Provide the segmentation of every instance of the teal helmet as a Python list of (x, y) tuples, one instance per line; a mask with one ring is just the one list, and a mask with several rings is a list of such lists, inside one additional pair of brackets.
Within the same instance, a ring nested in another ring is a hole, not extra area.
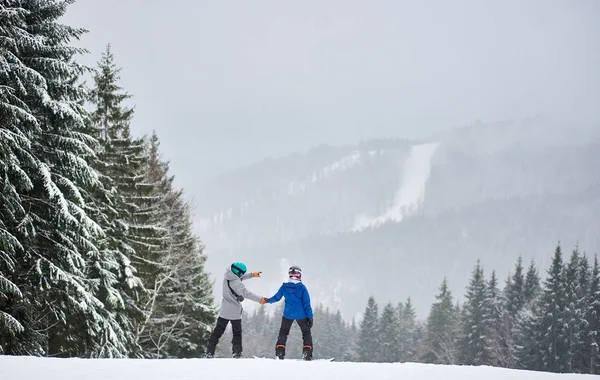
[(236, 275), (239, 277), (240, 277), (245, 274), (247, 270), (246, 265), (240, 262), (234, 262), (231, 266), (231, 271)]

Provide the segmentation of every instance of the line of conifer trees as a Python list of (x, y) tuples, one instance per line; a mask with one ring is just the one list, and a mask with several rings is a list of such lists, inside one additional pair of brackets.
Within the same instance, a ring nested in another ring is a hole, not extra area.
[[(130, 127), (134, 111), (123, 104), (130, 96), (119, 87), (119, 73), (108, 45), (95, 70), (76, 63), (75, 56), (85, 52), (71, 44), (86, 31), (58, 23), (72, 1), (48, 0), (0, 1), (0, 354), (37, 355), (64, 357), (197, 357), (204, 351), (204, 343), (215, 319), (211, 284), (204, 270), (205, 257), (201, 241), (192, 233), (191, 206), (185, 201), (182, 190), (175, 187), (168, 163), (161, 158), (157, 135), (137, 137), (131, 136)], [(93, 87), (88, 89), (82, 82), (87, 72), (93, 76)]]
[[(455, 300), (444, 278), (426, 320), (418, 320), (410, 298), (396, 304), (388, 302), (381, 311), (374, 297), (370, 297), (359, 325), (343, 320), (339, 312), (335, 313), (320, 305), (316, 306), (313, 330), (315, 357), (349, 361), (374, 362), (415, 362), (445, 364), (482, 365), (553, 372), (600, 373), (600, 357), (597, 350), (600, 340), (600, 271), (597, 255), (592, 262), (575, 247), (566, 263), (559, 243), (556, 248), (546, 277), (543, 282), (533, 261), (525, 269), (520, 255), (511, 274), (505, 279), (503, 289), (499, 288), (499, 280), (493, 270), (486, 278), (481, 262), (476, 262), (462, 305)], [(273, 357), (282, 311), (282, 304), (274, 310), (273, 316), (267, 315), (263, 307), (244, 318), (244, 351), (246, 355)], [(288, 357), (301, 358), (301, 337), (299, 328), (293, 326), (288, 341)], [(229, 334), (220, 346), (222, 356), (230, 356)]]

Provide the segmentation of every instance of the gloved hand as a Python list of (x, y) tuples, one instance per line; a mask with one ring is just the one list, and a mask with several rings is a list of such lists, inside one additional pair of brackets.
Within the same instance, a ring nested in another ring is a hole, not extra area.
[(254, 277), (260, 277), (262, 272), (253, 272), (252, 275)]
[(312, 328), (313, 324), (313, 318), (307, 318), (306, 321), (308, 327), (311, 328)]
[(263, 305), (266, 303), (267, 303), (268, 299), (264, 297), (262, 297), (260, 301), (260, 304)]

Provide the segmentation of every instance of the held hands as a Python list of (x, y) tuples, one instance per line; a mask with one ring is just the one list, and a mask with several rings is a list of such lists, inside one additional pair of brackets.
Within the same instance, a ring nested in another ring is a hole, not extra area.
[(253, 272), (252, 275), (252, 277), (260, 277), (262, 272)]
[(263, 305), (266, 303), (267, 303), (268, 299), (264, 297), (262, 297), (260, 301), (260, 304)]

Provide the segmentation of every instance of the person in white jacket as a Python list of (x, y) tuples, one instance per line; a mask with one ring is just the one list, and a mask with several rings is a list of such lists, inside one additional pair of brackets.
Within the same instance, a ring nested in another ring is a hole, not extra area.
[(225, 272), (223, 281), (222, 300), (216, 325), (211, 335), (208, 340), (206, 351), (206, 357), (211, 358), (214, 356), (216, 347), (229, 322), (231, 322), (233, 335), (232, 344), (232, 353), (234, 358), (240, 358), (242, 355), (242, 320), (243, 308), (241, 302), (247, 298), (258, 303), (266, 297), (261, 297), (253, 293), (247, 289), (241, 281), (256, 277), (260, 277), (261, 272), (246, 273), (246, 265), (240, 262), (234, 262)]

